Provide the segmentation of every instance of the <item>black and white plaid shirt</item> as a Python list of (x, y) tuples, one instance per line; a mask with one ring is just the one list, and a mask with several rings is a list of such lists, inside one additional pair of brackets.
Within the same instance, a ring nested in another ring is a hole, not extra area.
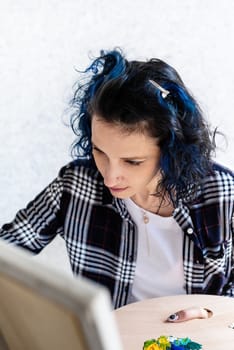
[[(91, 167), (78, 165), (74, 162), (62, 168), (57, 178), (24, 209), (18, 212), (13, 222), (4, 225), (0, 230), (0, 236), (8, 241), (26, 248), (35, 253), (40, 252), (58, 233), (64, 238), (72, 268), (75, 275), (81, 275), (93, 280), (107, 287), (111, 294), (114, 307), (119, 307), (127, 303), (133, 283), (137, 252), (137, 233), (136, 226), (129, 215), (123, 201), (112, 197), (97, 170)], [(218, 165), (214, 165), (215, 173), (204, 178), (204, 188), (193, 203), (180, 202), (174, 213), (174, 218), (180, 226), (184, 234), (183, 243), (183, 255), (185, 288), (187, 293), (201, 293), (234, 296), (233, 264), (234, 200), (234, 173), (227, 169)]]

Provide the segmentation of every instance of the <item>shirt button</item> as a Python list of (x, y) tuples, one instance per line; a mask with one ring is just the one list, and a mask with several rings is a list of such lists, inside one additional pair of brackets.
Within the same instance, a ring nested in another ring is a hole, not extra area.
[(192, 229), (191, 227), (187, 229), (187, 232), (189, 235), (193, 233), (193, 227)]

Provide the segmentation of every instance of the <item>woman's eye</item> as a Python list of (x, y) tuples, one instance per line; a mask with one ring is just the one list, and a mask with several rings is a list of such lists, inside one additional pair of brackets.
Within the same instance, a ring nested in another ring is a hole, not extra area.
[(127, 160), (126, 162), (131, 165), (136, 166), (138, 166), (144, 162), (142, 161), (137, 161), (131, 160)]
[(103, 153), (102, 151), (95, 147), (92, 147), (92, 152)]

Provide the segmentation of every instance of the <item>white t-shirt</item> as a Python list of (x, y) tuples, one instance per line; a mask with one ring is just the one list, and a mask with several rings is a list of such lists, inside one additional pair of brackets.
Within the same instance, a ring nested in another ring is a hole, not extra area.
[[(124, 199), (125, 203), (130, 214), (138, 229), (138, 248), (135, 277), (130, 302), (155, 297), (180, 294), (185, 294), (182, 251), (183, 243), (183, 232), (173, 217), (163, 217), (144, 210), (138, 206), (130, 199)], [(149, 220), (146, 224), (143, 219), (144, 212)]]

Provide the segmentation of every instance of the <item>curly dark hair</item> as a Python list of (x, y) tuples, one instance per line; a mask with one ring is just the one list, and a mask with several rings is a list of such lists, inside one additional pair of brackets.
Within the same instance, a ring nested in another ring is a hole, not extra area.
[[(162, 60), (154, 58), (144, 62), (140, 61), (127, 61), (119, 48), (109, 52), (101, 51), (100, 57), (96, 58), (88, 68), (82, 73), (85, 81), (78, 83), (71, 105), (75, 111), (71, 117), (71, 125), (77, 137), (72, 149), (73, 155), (79, 159), (92, 159), (91, 140), (91, 120), (94, 113), (98, 115), (107, 122), (114, 123), (131, 132), (138, 130), (146, 131), (150, 136), (157, 138), (161, 151), (160, 167), (161, 167), (162, 180), (158, 186), (157, 191), (161, 191), (164, 187), (175, 204), (181, 197), (189, 199), (195, 194), (205, 175), (211, 171), (211, 157), (215, 147), (214, 137), (208, 124), (205, 120), (198, 104), (194, 98), (189, 92), (176, 70)], [(168, 91), (168, 95), (164, 96), (161, 90), (150, 81), (155, 82)]]

